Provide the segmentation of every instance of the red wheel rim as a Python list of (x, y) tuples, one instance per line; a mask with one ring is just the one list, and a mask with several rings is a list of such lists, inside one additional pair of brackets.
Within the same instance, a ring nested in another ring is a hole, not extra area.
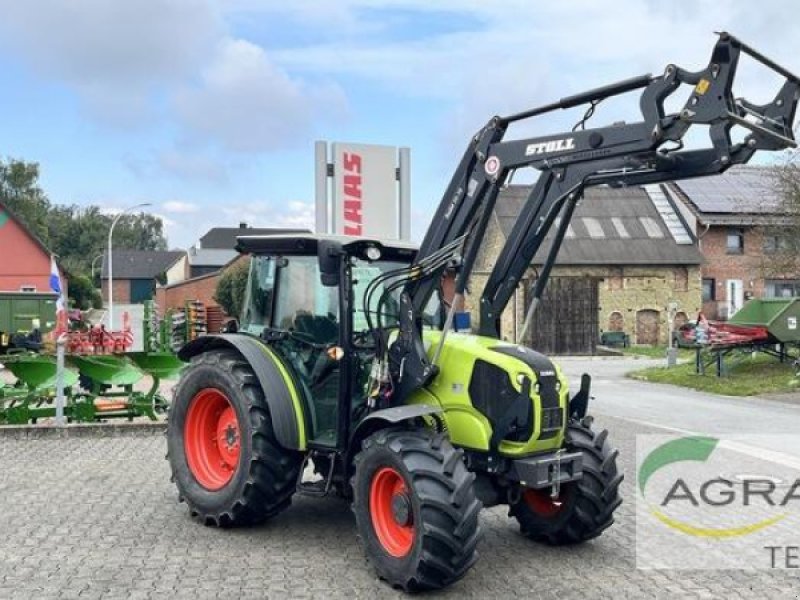
[(523, 494), (523, 499), (528, 508), (535, 513), (543, 517), (553, 517), (560, 513), (564, 504), (562, 496), (552, 497), (549, 490), (530, 489), (526, 489)]
[(409, 493), (404, 479), (400, 473), (391, 467), (383, 467), (373, 476), (370, 489), (370, 513), (374, 530), (379, 541), (388, 554), (397, 558), (401, 558), (409, 554), (413, 545), (415, 529), (413, 523), (413, 515)]
[(186, 417), (184, 429), (184, 448), (189, 469), (199, 484), (210, 491), (219, 490), (229, 483), (237, 469), (240, 455), (240, 432), (235, 410), (226, 395), (216, 388), (206, 388), (199, 391), (190, 402)]

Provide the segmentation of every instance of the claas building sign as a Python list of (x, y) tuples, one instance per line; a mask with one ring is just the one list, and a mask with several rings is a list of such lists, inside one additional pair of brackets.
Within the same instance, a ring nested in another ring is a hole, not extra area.
[(316, 231), (321, 234), (328, 233), (389, 239), (410, 239), (409, 149), (390, 146), (346, 143), (330, 143), (330, 161), (327, 142), (317, 142), (316, 217)]

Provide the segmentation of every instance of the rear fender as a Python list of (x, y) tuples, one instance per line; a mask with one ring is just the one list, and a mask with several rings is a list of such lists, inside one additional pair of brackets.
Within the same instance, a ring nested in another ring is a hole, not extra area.
[(209, 351), (224, 348), (231, 348), (238, 352), (253, 369), (265, 396), (277, 440), (282, 447), (292, 450), (306, 450), (306, 425), (300, 397), (287, 368), (275, 352), (256, 338), (241, 334), (204, 335), (188, 343), (179, 351), (178, 356), (181, 360), (188, 361), (193, 357)]

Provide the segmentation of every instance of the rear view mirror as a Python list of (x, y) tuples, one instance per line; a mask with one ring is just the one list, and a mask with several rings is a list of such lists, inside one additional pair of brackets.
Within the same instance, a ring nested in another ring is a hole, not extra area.
[(343, 253), (341, 243), (333, 240), (320, 240), (318, 243), (318, 259), (322, 286), (335, 287), (340, 284), (340, 276), (341, 258)]

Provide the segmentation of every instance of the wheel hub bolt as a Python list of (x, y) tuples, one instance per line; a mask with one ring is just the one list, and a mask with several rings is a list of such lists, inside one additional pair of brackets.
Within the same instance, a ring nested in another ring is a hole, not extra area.
[(411, 524), (412, 520), (412, 515), (410, 499), (406, 494), (399, 493), (401, 494), (395, 494), (392, 498), (392, 514), (395, 521), (398, 525), (407, 526)]

